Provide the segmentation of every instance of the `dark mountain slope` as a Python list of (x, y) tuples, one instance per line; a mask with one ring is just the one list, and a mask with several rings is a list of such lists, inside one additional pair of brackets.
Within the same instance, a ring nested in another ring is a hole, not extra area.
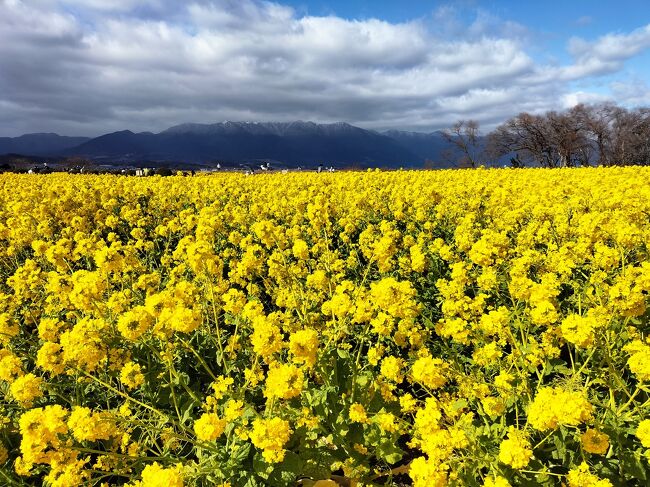
[(62, 136), (52, 133), (34, 133), (32, 134), (27, 134), (17, 137), (0, 137), (0, 154), (18, 153), (28, 155), (50, 155), (69, 148), (77, 146), (89, 140), (87, 137), (70, 137)]
[(376, 164), (399, 166), (421, 166), (422, 158), (390, 137), (343, 123), (327, 124), (317, 124), (309, 122), (272, 123), (225, 122), (216, 124), (185, 124), (176, 126), (157, 134), (123, 131), (105, 135), (64, 151), (64, 155), (70, 155), (111, 160), (133, 160), (138, 159), (200, 161), (219, 160), (237, 162), (264, 159), (280, 161), (290, 165), (308, 164), (359, 165), (366, 166)]

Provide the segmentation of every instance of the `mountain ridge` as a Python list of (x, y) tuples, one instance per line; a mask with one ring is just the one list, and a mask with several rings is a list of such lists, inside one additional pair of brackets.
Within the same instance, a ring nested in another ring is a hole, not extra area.
[(0, 154), (21, 153), (38, 156), (45, 155), (49, 155), (53, 152), (64, 150), (81, 144), (90, 139), (89, 137), (77, 137), (63, 136), (53, 133), (30, 133), (21, 135), (17, 137), (0, 137)]
[(158, 133), (121, 130), (94, 137), (67, 137), (52, 133), (28, 134), (13, 138), (0, 138), (0, 154), (15, 153), (38, 156), (80, 157), (109, 164), (143, 161), (225, 162), (234, 165), (261, 160), (269, 160), (290, 166), (323, 164), (338, 167), (360, 166), (421, 167), (427, 161), (438, 161), (433, 167), (450, 167), (442, 161), (443, 152), (452, 149), (440, 132), (423, 133), (394, 130), (383, 131), (367, 130), (345, 122), (323, 123), (298, 120), (290, 122), (241, 122), (227, 121), (215, 123), (184, 123), (172, 126)]

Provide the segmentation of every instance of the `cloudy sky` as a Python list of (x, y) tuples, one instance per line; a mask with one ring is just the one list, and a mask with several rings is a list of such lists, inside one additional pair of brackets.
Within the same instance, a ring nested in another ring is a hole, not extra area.
[(156, 132), (183, 122), (209, 123), (227, 120), (349, 122), (369, 129), (397, 128), (433, 132), (463, 118), (475, 118), (487, 129), (518, 112), (560, 109), (582, 101), (613, 100), (629, 106), (650, 105), (650, 11), (646, 0), (608, 2), (568, 0), (538, 2), (495, 0), (488, 1), (286, 0), (278, 2), (251, 0), (0, 0), (0, 137), (39, 131), (91, 136), (122, 129)]

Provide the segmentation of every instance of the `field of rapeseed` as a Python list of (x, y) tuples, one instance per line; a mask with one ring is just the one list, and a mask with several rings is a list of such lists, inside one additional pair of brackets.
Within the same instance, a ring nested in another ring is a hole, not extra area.
[(0, 175), (0, 484), (5, 485), (253, 486), (329, 485), (332, 473), (344, 485), (487, 486), (564, 485), (568, 487), (646, 485), (650, 482), (650, 359), (648, 294), (650, 290), (650, 170), (642, 168), (558, 170), (497, 170), (328, 174), (224, 175), (140, 179), (114, 176)]

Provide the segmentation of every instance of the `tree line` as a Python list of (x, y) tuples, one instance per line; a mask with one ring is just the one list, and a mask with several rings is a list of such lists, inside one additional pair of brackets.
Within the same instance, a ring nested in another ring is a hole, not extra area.
[(507, 160), (512, 167), (538, 166), (551, 168), (556, 167), (632, 165), (650, 165), (650, 108), (626, 109), (611, 102), (591, 105), (580, 104), (564, 111), (549, 111), (543, 114), (520, 113), (503, 123), (485, 137), (480, 134), (479, 124), (472, 120), (461, 120), (448, 129), (443, 131), (443, 135), (452, 146), (459, 166), (475, 167), (499, 160)]

